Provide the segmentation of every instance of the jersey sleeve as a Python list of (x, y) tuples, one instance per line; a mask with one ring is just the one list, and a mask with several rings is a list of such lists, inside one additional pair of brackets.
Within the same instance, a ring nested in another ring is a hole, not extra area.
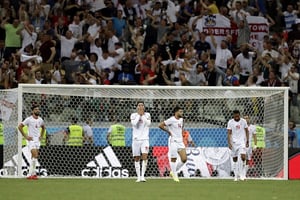
[(145, 119), (146, 117), (145, 121), (146, 119), (146, 125), (149, 126), (151, 125), (151, 117), (150, 113), (145, 113)]
[(133, 113), (133, 115), (132, 113), (130, 117), (131, 123), (133, 126), (136, 126), (139, 121), (140, 118), (138, 114), (137, 113)]
[(29, 121), (30, 121), (29, 117), (27, 118), (23, 121), (20, 123), (23, 124), (24, 126), (28, 126), (29, 125)]
[(172, 118), (170, 118), (164, 121), (164, 122), (166, 126), (168, 126), (172, 124)]
[(231, 125), (231, 120), (230, 120), (227, 125), (227, 130), (232, 130)]

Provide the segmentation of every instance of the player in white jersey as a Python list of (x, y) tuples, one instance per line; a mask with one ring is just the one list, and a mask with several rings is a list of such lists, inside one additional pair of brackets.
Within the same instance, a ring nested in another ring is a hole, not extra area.
[[(147, 162), (149, 150), (149, 127), (151, 124), (151, 117), (150, 113), (146, 112), (145, 113), (145, 109), (144, 102), (139, 101), (137, 104), (137, 112), (131, 114), (130, 118), (132, 126), (132, 150), (135, 163), (135, 167), (137, 176), (137, 181), (135, 182), (144, 182), (146, 181), (144, 177), (147, 166)], [(140, 170), (140, 159), (142, 159), (142, 170)]]
[[(39, 116), (40, 114), (40, 110), (38, 105), (34, 105), (31, 109), (32, 109), (32, 115), (28, 117), (22, 122), (19, 124), (18, 129), (23, 136), (27, 141), (27, 145), (31, 154), (31, 164), (29, 170), (29, 176), (26, 178), (36, 180), (38, 179), (35, 170), (36, 163), (38, 158), (40, 145), (40, 141), (43, 137), (45, 133), (45, 127), (43, 119)], [(23, 129), (24, 125), (28, 127), (28, 134), (24, 133)]]
[[(241, 180), (244, 180), (245, 178), (242, 173), (244, 170), (246, 162), (246, 150), (249, 146), (249, 137), (248, 126), (246, 120), (242, 118), (240, 118), (240, 113), (238, 110), (234, 110), (233, 113), (233, 119), (229, 120), (228, 123), (227, 127), (228, 139), (228, 144), (229, 148), (231, 151), (231, 155), (233, 158), (233, 169), (235, 176), (234, 181), (238, 181), (238, 176), (239, 174)], [(236, 162), (241, 159), (241, 162)]]
[(246, 164), (244, 174), (244, 176), (245, 178), (249, 167), (249, 161), (251, 160), (252, 156), (252, 152), (254, 149), (255, 152), (257, 143), (256, 130), (256, 126), (250, 123), (250, 117), (249, 115), (245, 115), (242, 117), (246, 120), (248, 127), (249, 134), (249, 138), (250, 144), (252, 143), (252, 139), (253, 137), (253, 141), (254, 145), (252, 149), (251, 145), (246, 149)]
[[(181, 168), (187, 160), (187, 157), (185, 147), (183, 140), (183, 134), (182, 136), (183, 128), (183, 109), (177, 106), (174, 109), (174, 116), (173, 116), (159, 124), (159, 128), (168, 133), (169, 135), (169, 146), (170, 164), (171, 170), (170, 174), (175, 182), (179, 182), (178, 176), (177, 174), (177, 170)], [(176, 162), (177, 158), (178, 154), (180, 157), (180, 161)]]

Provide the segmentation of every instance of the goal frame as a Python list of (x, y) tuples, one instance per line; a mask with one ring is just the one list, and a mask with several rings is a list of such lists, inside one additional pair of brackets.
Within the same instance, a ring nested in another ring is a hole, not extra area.
[[(158, 90), (173, 90), (175, 89), (179, 91), (190, 90), (209, 90), (222, 91), (226, 90), (235, 91), (239, 90), (250, 91), (257, 90), (255, 91), (265, 90), (265, 91), (269, 90), (283, 91), (284, 93), (283, 99), (284, 107), (284, 124), (283, 128), (284, 134), (283, 169), (283, 178), (278, 180), (288, 180), (288, 92), (289, 88), (287, 87), (226, 87), (222, 87), (216, 86), (212, 87), (204, 86), (199, 87), (191, 86), (136, 86), (130, 85), (126, 86), (122, 85), (71, 85), (50, 84), (48, 85), (28, 84), (18, 84), (18, 102), (17, 106), (18, 120), (19, 124), (22, 120), (23, 98), (23, 91), (29, 88), (49, 88), (53, 89), (58, 88), (73, 89), (71, 88), (82, 89), (95, 89), (99, 90), (104, 89), (124, 89), (129, 90), (133, 89)], [(17, 163), (18, 161), (17, 172), (17, 177), (22, 178), (22, 137), (20, 133), (18, 135), (18, 156)], [(262, 179), (268, 179), (267, 177)], [(150, 96), (146, 98), (151, 98)]]

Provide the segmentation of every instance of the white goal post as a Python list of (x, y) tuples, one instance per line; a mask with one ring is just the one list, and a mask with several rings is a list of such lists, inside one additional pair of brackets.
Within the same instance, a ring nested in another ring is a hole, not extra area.
[[(172, 109), (177, 105), (181, 106), (184, 110), (185, 129), (189, 131), (191, 137), (196, 147), (187, 147), (188, 161), (179, 171), (179, 176), (186, 177), (207, 177), (227, 178), (232, 176), (232, 163), (227, 143), (227, 121), (232, 118), (232, 110), (239, 110), (242, 116), (249, 115), (252, 123), (263, 130), (258, 138), (261, 146), (254, 152), (246, 175), (250, 178), (283, 180), (288, 178), (288, 87), (212, 87), (166, 86), (76, 85), (54, 85), (20, 84), (18, 88), (13, 90), (0, 90), (1, 102), (1, 116), (4, 128), (3, 167), (0, 165), (0, 176), (23, 177), (27, 175), (31, 158), (27, 148), (16, 128), (23, 119), (31, 114), (30, 108), (32, 104), (40, 104), (41, 116), (44, 119), (47, 131), (47, 142), (41, 146), (40, 153), (36, 170), (38, 175), (46, 177), (81, 177), (104, 178), (126, 178), (136, 176), (131, 151), (131, 133), (130, 114), (136, 111), (136, 101), (144, 101), (146, 109), (151, 115), (149, 164), (145, 176), (150, 177), (161, 177), (168, 176), (170, 170), (167, 153), (167, 134), (158, 128), (158, 123), (172, 116)], [(92, 121), (93, 143), (76, 146), (67, 145), (63, 142), (64, 132), (74, 117), (78, 119), (78, 124), (83, 125), (87, 120)], [(125, 146), (110, 146), (106, 138), (109, 127), (117, 121), (126, 127), (125, 136)]]

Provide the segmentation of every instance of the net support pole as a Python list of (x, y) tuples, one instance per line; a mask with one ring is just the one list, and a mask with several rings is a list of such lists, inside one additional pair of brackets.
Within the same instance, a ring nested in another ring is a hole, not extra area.
[(285, 109), (284, 116), (284, 135), (284, 149), (283, 154), (284, 152), (284, 173), (284, 177), (283, 177), (286, 181), (288, 178), (288, 115), (289, 111), (288, 110), (289, 108), (288, 103), (289, 105), (288, 98), (288, 88), (286, 88), (284, 92), (284, 111)]
[[(17, 136), (17, 145), (18, 149), (17, 166), (17, 176), (21, 178), (22, 176), (22, 136), (18, 129), (17, 131), (18, 135)], [(19, 124), (22, 120), (22, 116), (23, 102), (22, 84), (20, 84), (18, 88), (18, 118), (18, 122)], [(17, 125), (18, 127), (18, 124)]]

